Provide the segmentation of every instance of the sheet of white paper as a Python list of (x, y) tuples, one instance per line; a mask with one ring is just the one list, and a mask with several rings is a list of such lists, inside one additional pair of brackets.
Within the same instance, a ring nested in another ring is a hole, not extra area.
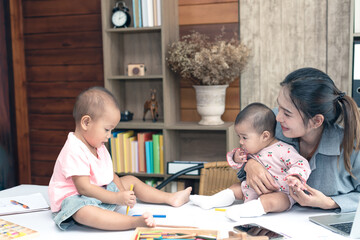
[[(38, 211), (46, 210), (50, 209), (48, 204), (44, 198), (41, 193), (36, 193), (34, 194), (24, 195), (20, 196), (1, 198), (0, 199), (0, 216), (3, 215), (22, 213)], [(10, 201), (13, 200), (22, 204), (14, 204)], [(29, 208), (24, 208), (23, 205), (29, 206), (27, 207)]]

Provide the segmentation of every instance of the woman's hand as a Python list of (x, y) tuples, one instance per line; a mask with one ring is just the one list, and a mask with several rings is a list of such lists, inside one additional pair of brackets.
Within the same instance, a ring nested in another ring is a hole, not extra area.
[(324, 209), (333, 209), (340, 208), (332, 198), (328, 197), (321, 192), (315, 189), (310, 187), (306, 184), (304, 184), (306, 188), (307, 193), (295, 187), (290, 187), (290, 196), (302, 206), (316, 207)]
[(246, 180), (250, 187), (254, 189), (258, 195), (259, 195), (276, 191), (279, 187), (276, 184), (274, 179), (271, 175), (260, 163), (253, 159), (249, 159), (246, 164), (244, 169), (247, 175), (246, 176)]

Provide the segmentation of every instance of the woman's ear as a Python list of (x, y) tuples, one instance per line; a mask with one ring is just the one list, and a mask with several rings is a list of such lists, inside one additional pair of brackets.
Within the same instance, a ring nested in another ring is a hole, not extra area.
[(316, 128), (321, 127), (324, 121), (324, 116), (321, 114), (316, 114), (312, 119), (313, 127)]
[(80, 123), (81, 127), (83, 130), (87, 130), (89, 125), (91, 121), (91, 117), (89, 115), (85, 115), (81, 118)]

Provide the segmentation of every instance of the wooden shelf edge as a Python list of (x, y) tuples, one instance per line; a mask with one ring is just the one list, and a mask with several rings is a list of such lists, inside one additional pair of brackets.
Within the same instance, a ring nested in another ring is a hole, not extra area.
[(133, 120), (131, 121), (118, 122), (120, 123), (115, 127), (118, 129), (149, 129), (149, 130), (153, 129), (155, 130), (164, 128), (164, 123), (163, 121), (159, 121), (154, 123), (149, 120), (144, 121), (140, 120)]
[(146, 32), (154, 32), (161, 31), (161, 26), (157, 26), (153, 27), (149, 27), (133, 28), (134, 27), (126, 28), (111, 28), (105, 29), (105, 32), (118, 33), (129, 33)]
[(161, 75), (152, 75), (138, 76), (134, 76), (118, 75), (114, 75), (109, 77), (106, 79), (113, 80), (143, 80), (156, 79), (160, 79), (160, 80), (164, 77)]
[(213, 131), (215, 130), (224, 131), (229, 129), (233, 124), (233, 122), (225, 122), (224, 124), (220, 125), (201, 125), (197, 123), (199, 122), (177, 122), (174, 124), (166, 124), (165, 127), (166, 129), (173, 130), (209, 130)]

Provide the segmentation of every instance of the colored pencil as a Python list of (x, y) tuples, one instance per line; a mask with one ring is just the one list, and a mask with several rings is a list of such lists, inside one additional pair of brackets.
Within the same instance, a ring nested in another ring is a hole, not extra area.
[[(152, 215), (154, 219), (155, 218), (166, 218), (166, 215)], [(139, 214), (134, 214), (136, 215), (131, 215), (135, 217), (138, 216), (143, 216)]]
[[(126, 213), (126, 215), (128, 215), (129, 209), (131, 207), (127, 206)], [(130, 191), (134, 191), (133, 190), (134, 185), (132, 184), (131, 183), (130, 190)]]

